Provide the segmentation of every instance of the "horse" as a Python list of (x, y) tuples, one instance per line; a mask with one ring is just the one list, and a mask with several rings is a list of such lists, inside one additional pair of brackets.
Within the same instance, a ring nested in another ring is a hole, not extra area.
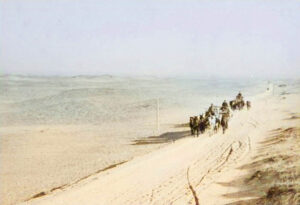
[(231, 110), (234, 110), (232, 111), (236, 110), (237, 106), (237, 104), (236, 100), (233, 100), (229, 102)]
[(201, 134), (204, 133), (205, 129), (205, 125), (203, 115), (200, 115), (199, 126), (199, 130)]
[(217, 133), (221, 125), (221, 123), (220, 119), (216, 117), (215, 120), (214, 132)]
[(244, 100), (241, 100), (241, 102), (240, 100), (238, 104), (239, 110), (243, 109), (245, 104)]
[(199, 124), (198, 128), (201, 134), (205, 132), (206, 129), (210, 128), (210, 121), (208, 116), (210, 115), (203, 117), (201, 114), (200, 116)]
[(193, 127), (194, 117), (190, 117), (189, 125), (191, 130), (191, 135), (194, 135), (194, 131)]
[(196, 115), (193, 119), (193, 131), (194, 137), (196, 133), (198, 138), (199, 135), (199, 130), (200, 132), (199, 126), (200, 122), (199, 124), (199, 120), (197, 116)]
[(224, 134), (226, 129), (228, 129), (228, 125), (229, 117), (228, 115), (223, 114), (221, 120), (221, 125), (223, 129), (223, 134)]
[(249, 101), (246, 102), (247, 108), (248, 111), (251, 107), (251, 102)]
[(243, 109), (245, 104), (244, 100), (233, 100), (229, 102), (230, 106), (233, 111), (237, 109), (241, 110), (242, 109)]

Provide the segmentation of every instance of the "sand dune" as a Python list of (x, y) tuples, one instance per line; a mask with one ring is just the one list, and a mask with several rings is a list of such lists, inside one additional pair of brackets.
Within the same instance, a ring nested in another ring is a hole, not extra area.
[[(105, 76), (50, 77), (0, 76), (0, 122), (1, 126), (0, 151), (0, 193), (1, 205), (15, 204), (19, 202), (36, 203), (50, 196), (55, 198), (62, 193), (71, 193), (86, 183), (87, 188), (101, 179), (96, 187), (101, 195), (101, 200), (94, 196), (89, 197), (104, 203), (122, 204), (131, 203), (155, 203), (162, 204), (174, 201), (180, 204), (194, 201), (196, 195), (200, 203), (204, 198), (199, 196), (216, 173), (223, 173), (225, 167), (231, 167), (241, 160), (255, 144), (255, 136), (272, 126), (270, 122), (275, 122), (276, 116), (284, 116), (289, 125), (299, 118), (295, 109), (290, 116), (277, 110), (284, 109), (290, 112), (293, 100), (288, 99), (299, 89), (296, 81), (290, 81), (287, 87), (277, 88), (276, 97), (272, 97), (270, 92), (267, 97), (255, 95), (267, 84), (255, 82), (235, 82), (223, 80), (184, 80), (145, 78), (125, 78)], [(212, 102), (218, 104), (225, 99), (230, 99), (241, 87), (246, 98), (253, 100), (253, 110), (235, 113), (230, 123), (230, 128), (225, 135), (219, 134), (210, 137), (206, 134), (196, 139), (191, 137), (185, 124), (190, 115), (200, 114)], [(155, 105), (157, 96), (160, 96), (160, 135), (156, 137), (156, 120)], [(272, 115), (262, 115), (265, 110), (272, 111)], [(264, 125), (265, 121), (270, 119), (268, 125)], [(124, 197), (114, 197), (123, 193)], [(37, 198), (37, 202), (29, 199)]]
[[(289, 121), (285, 119), (299, 113), (299, 95), (273, 96), (269, 94), (258, 96), (253, 102), (253, 108), (249, 111), (244, 110), (240, 112), (235, 112), (233, 117), (230, 121), (230, 128), (224, 135), (219, 133), (212, 136), (202, 135), (198, 138), (191, 137), (178, 140), (168, 146), (145, 155), (136, 158), (115, 168), (98, 173), (74, 185), (60, 189), (41, 197), (27, 201), (25, 204), (68, 204), (72, 205), (81, 204), (223, 204), (237, 201), (238, 199), (225, 197), (224, 194), (239, 190), (236, 187), (230, 188), (220, 185), (220, 182), (225, 179), (229, 181), (235, 178), (236, 168), (240, 165), (249, 160), (251, 155), (256, 152), (256, 148), (259, 142), (267, 136), (269, 131), (279, 128), (284, 129), (294, 125), (297, 126), (298, 120)], [(295, 154), (299, 154), (299, 150), (294, 150)]]
[[(261, 91), (266, 82), (254, 81), (241, 81), (198, 79), (163, 79), (152, 77), (83, 76), (67, 77), (39, 77), (6, 75), (8, 76), (0, 76), (0, 147), (0, 178), (1, 182), (0, 191), (1, 204), (14, 204), (25, 200), (41, 192), (48, 192), (55, 188), (74, 183), (78, 180), (118, 163), (126, 161), (154, 150), (182, 137), (174, 132), (186, 131), (184, 127), (175, 126), (186, 122), (190, 115), (194, 115), (204, 111), (211, 102), (218, 104), (223, 100), (235, 94), (242, 87), (244, 94), (250, 97)], [(162, 140), (158, 143), (148, 143), (141, 146), (133, 146), (134, 142), (157, 134), (156, 117), (156, 98), (160, 98), (160, 134), (167, 133), (161, 136)]]

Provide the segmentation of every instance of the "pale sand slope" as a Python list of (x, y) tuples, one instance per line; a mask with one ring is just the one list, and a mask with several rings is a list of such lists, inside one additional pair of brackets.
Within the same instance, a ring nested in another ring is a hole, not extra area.
[[(168, 145), (171, 139), (189, 136), (179, 132), (188, 128), (176, 125), (187, 122), (190, 116), (202, 113), (212, 102), (217, 105), (230, 96), (234, 96), (241, 89), (247, 100), (266, 89), (266, 81), (250, 79), (174, 79), (138, 77), (95, 76), (53, 77), (14, 76), (0, 76), (0, 205), (9, 205), (22, 202), (41, 192), (50, 193), (52, 189), (63, 186), (68, 186), (83, 178), (100, 171), (114, 164), (130, 160), (137, 156), (143, 155), (161, 147)], [(159, 98), (159, 105), (160, 133), (165, 134), (159, 140), (167, 143), (151, 143), (141, 146), (133, 146), (134, 141), (138, 141), (149, 136), (157, 135), (156, 113), (157, 107), (157, 98)], [(289, 86), (296, 87), (290, 81)]]
[(224, 136), (220, 132), (210, 138), (208, 135), (203, 135), (198, 138), (185, 138), (163, 148), (142, 156), (136, 158), (113, 169), (108, 170), (92, 176), (81, 182), (63, 190), (57, 190), (48, 195), (25, 202), (25, 204), (53, 204), (57, 205), (61, 204), (65, 205), (100, 204), (195, 204), (195, 201), (199, 201), (199, 204), (223, 204), (234, 201), (239, 199), (225, 198), (221, 195), (233, 191), (234, 188), (222, 187), (218, 185), (219, 180), (232, 180), (236, 173), (234, 168), (249, 158), (254, 151), (258, 141), (262, 140), (266, 136), (269, 131), (281, 127), (289, 127), (300, 121), (293, 121), (285, 120), (285, 118), (290, 117), (291, 113), (299, 113), (299, 95), (286, 95), (284, 99), (267, 94), (256, 98), (250, 111), (235, 112), (233, 117), (230, 121), (229, 129)]

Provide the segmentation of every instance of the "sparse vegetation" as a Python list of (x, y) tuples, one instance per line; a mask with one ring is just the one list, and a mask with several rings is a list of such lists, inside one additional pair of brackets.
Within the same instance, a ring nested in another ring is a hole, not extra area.
[(256, 156), (253, 162), (249, 164), (244, 165), (239, 169), (247, 169), (249, 174), (248, 175), (224, 185), (231, 186), (236, 186), (241, 188), (240, 192), (228, 194), (225, 196), (235, 198), (241, 198), (248, 197), (248, 199), (238, 201), (230, 204), (233, 205), (248, 205), (252, 204), (263, 205), (263, 204), (270, 205), (279, 205), (284, 204), (293, 205), (300, 204), (300, 158), (299, 154), (300, 146), (300, 128), (289, 128), (284, 130), (282, 129), (273, 130), (270, 137), (261, 143), (258, 156)]

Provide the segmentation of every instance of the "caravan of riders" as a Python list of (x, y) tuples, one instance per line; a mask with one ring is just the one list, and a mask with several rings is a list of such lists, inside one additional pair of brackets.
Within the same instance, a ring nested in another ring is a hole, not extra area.
[[(207, 111), (199, 116), (190, 117), (190, 121), (189, 123), (191, 130), (191, 134), (195, 136), (196, 135), (198, 136), (203, 133), (207, 130), (209, 130), (211, 135), (214, 133), (218, 132), (218, 131), (222, 126), (223, 134), (224, 134), (226, 129), (228, 128), (228, 123), (230, 116), (231, 118), (230, 111), (230, 110), (234, 111), (235, 110), (241, 110), (245, 107), (245, 102), (241, 93), (242, 92), (239, 92), (235, 100), (229, 101), (229, 106), (225, 99), (220, 108), (211, 104)], [(251, 106), (251, 102), (247, 100), (246, 105), (248, 110), (249, 110)]]

